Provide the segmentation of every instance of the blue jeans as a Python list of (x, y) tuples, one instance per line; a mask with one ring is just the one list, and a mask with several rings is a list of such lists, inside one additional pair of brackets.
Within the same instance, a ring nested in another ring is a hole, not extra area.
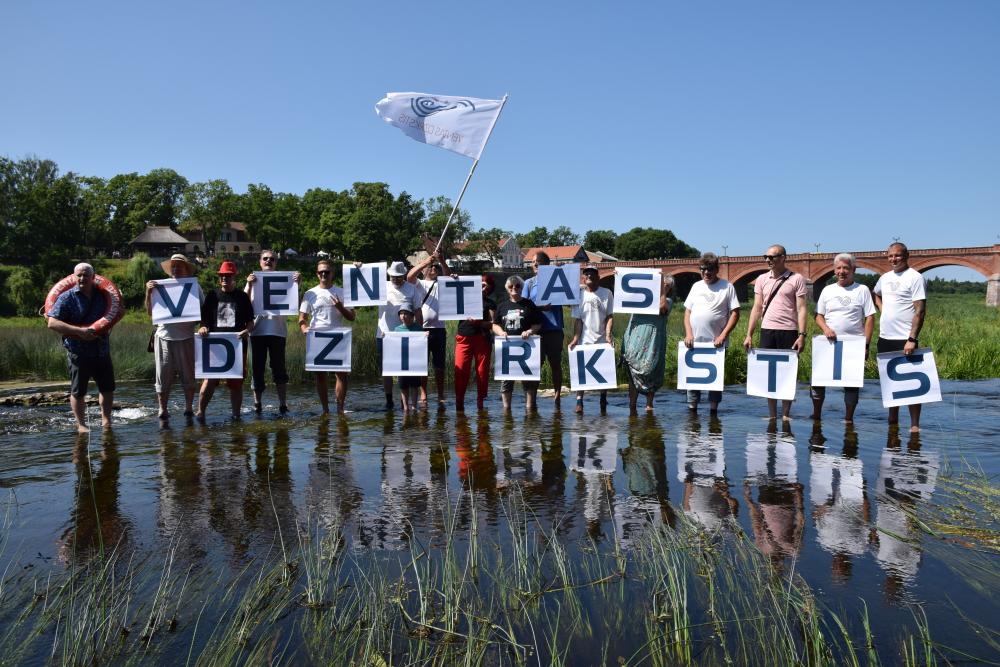
[[(697, 405), (700, 401), (702, 392), (697, 390), (687, 390), (687, 401), (689, 405)], [(710, 391), (708, 393), (710, 403), (718, 404), (721, 400), (722, 396), (722, 392)]]

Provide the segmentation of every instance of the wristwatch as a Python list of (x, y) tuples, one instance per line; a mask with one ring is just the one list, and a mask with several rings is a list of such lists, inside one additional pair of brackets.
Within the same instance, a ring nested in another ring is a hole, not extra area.
[(907, 342), (913, 343), (916, 344), (918, 343), (918, 339), (911, 336), (907, 338)]
[(807, 336), (806, 332), (800, 332), (802, 331), (798, 332), (798, 337), (805, 337)]

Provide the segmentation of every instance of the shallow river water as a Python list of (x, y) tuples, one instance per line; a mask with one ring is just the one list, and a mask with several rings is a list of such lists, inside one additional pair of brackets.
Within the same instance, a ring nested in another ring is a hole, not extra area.
[(649, 521), (672, 523), (682, 513), (712, 534), (738, 524), (779, 567), (802, 575), (824, 606), (857, 609), (859, 597), (867, 605), (875, 637), (890, 637), (899, 624), (912, 624), (914, 603), (922, 606), (935, 639), (951, 648), (994, 661), (999, 656), (956, 612), (956, 608), (995, 631), (1000, 613), (996, 583), (1000, 559), (987, 555), (983, 577), (966, 577), (966, 555), (985, 556), (966, 540), (929, 537), (913, 520), (913, 511), (937, 503), (946, 476), (971, 466), (994, 480), (1000, 471), (1000, 421), (997, 408), (1000, 380), (941, 383), (945, 401), (924, 407), (922, 434), (910, 436), (905, 408), (900, 433), (889, 431), (875, 384), (865, 387), (854, 427), (845, 429), (841, 393), (830, 390), (821, 427), (809, 421), (808, 388), (800, 386), (790, 426), (768, 426), (765, 403), (731, 386), (717, 419), (688, 413), (682, 392), (661, 391), (653, 414), (628, 417), (624, 392), (611, 392), (607, 415), (599, 414), (596, 396), (588, 396), (585, 415), (574, 415), (572, 395), (564, 396), (564, 412), (554, 415), (551, 398), (541, 397), (539, 415), (526, 416), (518, 393), (512, 415), (503, 415), (494, 385), (486, 412), (456, 415), (452, 401), (443, 412), (382, 413), (380, 386), (352, 386), (346, 418), (320, 416), (313, 392), (305, 387), (291, 392), (289, 416), (278, 416), (270, 391), (263, 417), (247, 412), (237, 423), (225, 417), (228, 396), (221, 387), (204, 426), (184, 421), (176, 404), (168, 428), (157, 423), (150, 387), (124, 384), (115, 398), (134, 407), (117, 410), (114, 432), (77, 437), (66, 408), (0, 408), (0, 488), (0, 519), (6, 514), (6, 545), (0, 555), (0, 572), (63, 570), (86, 561), (103, 544), (155, 554), (174, 547), (178, 564), (236, 571), (309, 521), (339, 526), (353, 551), (405, 551), (413, 538), (440, 544), (450, 506), (471, 489), (480, 532), (495, 531), (502, 521), (502, 499), (515, 485), (540, 521), (553, 525), (569, 545), (617, 541), (624, 550)]

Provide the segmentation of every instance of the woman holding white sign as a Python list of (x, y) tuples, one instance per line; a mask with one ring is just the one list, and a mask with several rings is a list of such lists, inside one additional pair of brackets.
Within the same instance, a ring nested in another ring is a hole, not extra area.
[[(835, 344), (838, 336), (865, 336), (865, 357), (867, 357), (874, 326), (875, 305), (868, 287), (854, 281), (856, 262), (853, 254), (841, 253), (834, 258), (833, 266), (836, 283), (825, 286), (817, 302), (815, 321), (829, 342)], [(845, 423), (853, 423), (853, 418), (859, 399), (860, 387), (844, 387)], [(825, 396), (825, 386), (811, 386), (810, 393), (813, 404), (812, 420), (820, 420)]]
[[(496, 311), (493, 322), (493, 330), (496, 335), (504, 337), (518, 336), (525, 340), (540, 333), (542, 326), (539, 310), (532, 301), (522, 296), (523, 279), (515, 275), (508, 278), (505, 285), (510, 300), (499, 305)], [(526, 411), (536, 410), (536, 399), (539, 382), (524, 380), (523, 384), (526, 395)], [(514, 382), (513, 380), (503, 380), (501, 385), (502, 403), (505, 411), (510, 411)]]
[(623, 337), (621, 363), (625, 369), (629, 385), (629, 406), (631, 415), (637, 415), (638, 393), (646, 396), (646, 412), (652, 412), (655, 393), (662, 384), (664, 379), (667, 335), (667, 320), (672, 304), (671, 294), (674, 288), (674, 280), (672, 276), (663, 273), (659, 307), (659, 313), (654, 315), (632, 314)]
[[(317, 263), (316, 274), (320, 283), (305, 293), (299, 308), (298, 324), (301, 332), (306, 334), (310, 331), (320, 331), (343, 327), (343, 319), (354, 322), (356, 315), (354, 309), (344, 306), (342, 289), (333, 285), (333, 267), (330, 261), (322, 260)], [(335, 394), (338, 413), (344, 414), (349, 372), (335, 372)], [(329, 413), (327, 372), (315, 372), (316, 387), (323, 413)]]
[[(158, 404), (159, 420), (164, 421), (169, 418), (168, 403), (169, 392), (175, 375), (180, 376), (185, 402), (184, 417), (193, 417), (193, 404), (196, 385), (194, 362), (194, 336), (197, 320), (156, 324), (152, 342), (155, 365), (155, 390)], [(164, 271), (172, 279), (192, 278), (196, 269), (183, 254), (175, 254), (160, 264)], [(153, 295), (159, 281), (151, 280), (146, 283), (145, 304), (147, 314), (153, 316)], [(195, 294), (186, 294), (187, 298), (197, 299), (199, 306), (204, 299), (200, 289), (194, 282)]]

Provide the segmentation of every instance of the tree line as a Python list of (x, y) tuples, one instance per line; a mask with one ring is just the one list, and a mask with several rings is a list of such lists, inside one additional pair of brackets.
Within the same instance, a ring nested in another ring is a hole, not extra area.
[[(211, 250), (229, 221), (243, 222), (250, 237), (264, 246), (307, 253), (323, 250), (336, 257), (370, 261), (405, 257), (420, 248), (423, 236), (437, 239), (453, 209), (450, 199), (440, 196), (421, 201), (404, 191), (394, 195), (385, 182), (356, 182), (347, 190), (311, 188), (301, 195), (274, 191), (264, 183), (249, 183), (245, 193), (236, 193), (224, 178), (193, 183), (173, 169), (165, 168), (116, 175), (108, 179), (61, 172), (54, 161), (31, 156), (16, 160), (0, 156), (0, 258), (16, 263), (62, 264), (67, 258), (126, 252), (131, 241), (149, 226), (166, 226), (182, 234), (198, 230)], [(550, 230), (542, 225), (520, 235), (500, 228), (476, 229), (467, 210), (458, 210), (449, 229), (446, 248), (460, 247), (463, 255), (483, 255), (497, 260), (504, 239), (515, 238), (521, 248), (583, 244), (589, 250), (601, 251), (624, 260), (697, 256), (699, 251), (680, 240), (669, 230), (637, 227), (620, 235), (606, 230), (575, 231), (564, 225)]]

